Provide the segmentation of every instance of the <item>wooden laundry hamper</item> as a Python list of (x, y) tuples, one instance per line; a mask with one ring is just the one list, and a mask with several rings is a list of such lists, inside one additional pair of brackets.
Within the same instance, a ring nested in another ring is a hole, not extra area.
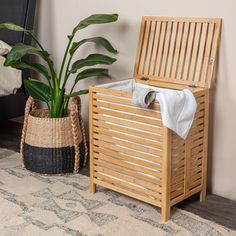
[(161, 219), (166, 222), (170, 217), (170, 207), (194, 194), (200, 193), (200, 201), (206, 200), (206, 183), (208, 136), (209, 90), (213, 80), (222, 19), (161, 17), (143, 17), (142, 20), (134, 72), (134, 79), (138, 82), (154, 86), (175, 89), (189, 89), (193, 92), (198, 105), (193, 124), (189, 134), (186, 140), (181, 139), (177, 134), (162, 125), (159, 103), (153, 103), (148, 111), (131, 103), (132, 93), (108, 88), (90, 87), (90, 168), (91, 192), (96, 192), (96, 185), (100, 185), (143, 201), (152, 204), (161, 208)]

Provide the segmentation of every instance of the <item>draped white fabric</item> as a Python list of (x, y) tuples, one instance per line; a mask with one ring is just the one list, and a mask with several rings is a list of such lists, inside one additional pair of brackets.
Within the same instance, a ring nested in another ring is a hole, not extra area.
[(3, 55), (7, 54), (11, 49), (11, 47), (7, 44), (4, 42), (0, 40), (0, 96), (5, 96), (7, 95), (16, 93), (17, 89), (21, 87), (22, 81), (22, 74), (21, 70), (18, 70), (10, 67), (6, 67), (4, 66), (5, 58)]

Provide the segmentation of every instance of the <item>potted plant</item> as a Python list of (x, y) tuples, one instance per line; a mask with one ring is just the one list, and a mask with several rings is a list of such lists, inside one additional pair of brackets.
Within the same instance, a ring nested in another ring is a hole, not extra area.
[[(110, 65), (114, 63), (116, 59), (107, 55), (96, 53), (89, 55), (85, 58), (73, 61), (73, 57), (77, 51), (83, 44), (91, 42), (99, 45), (109, 52), (116, 54), (117, 50), (112, 46), (108, 40), (102, 37), (92, 37), (75, 42), (74, 38), (77, 32), (93, 24), (101, 24), (115, 22), (118, 18), (118, 14), (97, 14), (90, 16), (79, 22), (68, 37), (68, 42), (59, 72), (55, 69), (53, 61), (49, 53), (45, 50), (32, 31), (8, 22), (0, 24), (0, 28), (16, 31), (24, 31), (26, 35), (32, 38), (36, 45), (36, 47), (20, 43), (13, 46), (11, 50), (6, 57), (5, 66), (10, 66), (19, 69), (31, 69), (43, 75), (47, 79), (47, 84), (41, 81), (30, 78), (24, 81), (24, 85), (30, 96), (26, 104), (24, 125), (23, 127), (21, 145), (21, 156), (25, 167), (30, 170), (40, 173), (49, 174), (59, 174), (71, 172), (77, 173), (80, 165), (85, 164), (87, 158), (80, 158), (80, 151), (83, 146), (86, 157), (87, 151), (84, 128), (80, 112), (80, 100), (79, 96), (88, 93), (88, 89), (84, 90), (74, 91), (75, 87), (79, 81), (96, 76), (106, 77), (110, 77), (107, 68), (98, 68), (93, 66), (100, 65)], [(33, 62), (29, 63), (24, 61), (25, 55), (34, 55), (39, 57), (43, 60), (42, 64)], [(71, 75), (75, 75), (73, 85), (70, 90), (66, 93), (66, 86)], [(47, 105), (47, 109), (38, 109), (36, 105), (35, 101), (39, 101), (43, 102)], [(69, 108), (69, 100), (71, 100), (71, 104)]]

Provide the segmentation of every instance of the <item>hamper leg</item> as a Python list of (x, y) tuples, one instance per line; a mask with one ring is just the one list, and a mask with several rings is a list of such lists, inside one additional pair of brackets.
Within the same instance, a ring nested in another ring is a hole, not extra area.
[(200, 193), (200, 202), (207, 200), (206, 199), (206, 188), (202, 189), (202, 191)]
[(162, 207), (161, 210), (161, 218), (162, 222), (167, 222), (170, 218), (170, 214), (171, 210), (170, 206), (164, 206), (166, 207)]
[(90, 192), (94, 194), (95, 192), (96, 194), (96, 184), (94, 184), (92, 179), (90, 177)]

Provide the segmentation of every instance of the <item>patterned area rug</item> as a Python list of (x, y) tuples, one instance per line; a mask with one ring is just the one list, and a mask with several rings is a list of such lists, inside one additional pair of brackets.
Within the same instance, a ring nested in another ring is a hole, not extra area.
[(236, 235), (236, 233), (185, 211), (177, 209), (172, 209), (172, 219), (166, 224), (161, 223), (160, 218), (160, 209), (103, 188), (99, 188), (96, 194), (89, 194), (89, 178), (80, 174), (75, 176), (71, 175), (67, 176), (41, 176), (30, 172), (22, 168), (19, 158), (19, 154), (5, 149), (0, 149), (0, 236), (62, 236), (86, 236), (135, 236), (154, 236), (163, 235), (170, 236), (174, 235), (181, 236), (189, 235), (198, 236), (207, 236)]

